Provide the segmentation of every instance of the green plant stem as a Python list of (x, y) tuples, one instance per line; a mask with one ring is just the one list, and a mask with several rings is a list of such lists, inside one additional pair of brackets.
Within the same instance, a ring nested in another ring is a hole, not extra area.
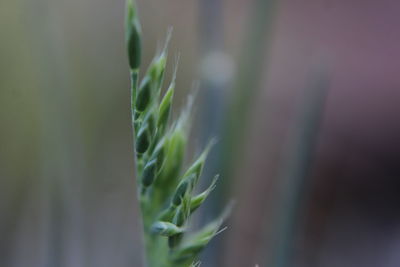
[[(277, 4), (278, 0), (256, 0), (253, 11), (250, 17), (252, 18), (246, 32), (243, 49), (238, 61), (240, 63), (235, 76), (233, 95), (227, 113), (224, 128), (222, 147), (222, 177), (231, 177), (234, 172), (235, 163), (243, 153), (241, 153), (245, 138), (245, 132), (248, 126), (249, 113), (252, 105), (257, 97), (261, 87), (260, 86), (261, 79), (266, 72), (266, 51), (268, 54), (271, 44), (271, 39)], [(221, 186), (225, 194), (231, 190), (231, 185), (225, 182)]]
[(319, 127), (321, 120), (325, 103), (325, 99), (328, 88), (328, 81), (325, 73), (318, 70), (317, 74), (312, 78), (312, 82), (305, 92), (303, 101), (298, 112), (298, 117), (290, 139), (288, 144), (287, 155), (287, 159), (282, 167), (282, 175), (280, 180), (279, 203), (276, 226), (277, 240), (277, 244), (275, 244), (274, 262), (273, 267), (281, 267), (292, 266), (291, 258), (294, 239), (295, 230), (300, 218), (300, 211), (307, 195), (307, 191), (311, 169), (316, 147)]

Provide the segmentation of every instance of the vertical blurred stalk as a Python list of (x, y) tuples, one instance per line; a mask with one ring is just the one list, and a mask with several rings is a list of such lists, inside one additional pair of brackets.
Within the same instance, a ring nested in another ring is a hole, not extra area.
[[(0, 2), (0, 34), (1, 38), (0, 47), (0, 125), (0, 138), (1, 142), (0, 151), (0, 212), (1, 216), (0, 223), (0, 263), (4, 266), (12, 266), (12, 258), (13, 250), (15, 246), (14, 241), (19, 220), (26, 201), (26, 197), (29, 193), (31, 185), (30, 181), (26, 177), (34, 171), (34, 167), (23, 159), (26, 154), (30, 160), (33, 156), (30, 151), (26, 151), (27, 146), (27, 142), (13, 142), (16, 138), (17, 133), (31, 134), (35, 130), (30, 131), (32, 127), (23, 123), (18, 123), (21, 118), (33, 119), (28, 115), (22, 116), (19, 114), (15, 114), (15, 95), (11, 95), (9, 90), (11, 90), (16, 94), (20, 94), (21, 90), (16, 90), (13, 80), (16, 76), (12, 70), (15, 67), (13, 63), (20, 60), (20, 54), (12, 53), (17, 50), (15, 47), (15, 39), (22, 43), (27, 40), (22, 36), (17, 36), (13, 33), (20, 31), (22, 27), (19, 21), (18, 10), (21, 4), (19, 0), (15, 0), (10, 2)], [(25, 107), (30, 108), (32, 105), (25, 102)]]
[(274, 242), (272, 254), (273, 267), (284, 267), (295, 266), (296, 264), (291, 262), (294, 240), (295, 229), (298, 224), (300, 215), (300, 211), (309, 187), (309, 177), (317, 141), (319, 127), (323, 112), (328, 85), (328, 80), (325, 73), (318, 69), (318, 73), (312, 79), (309, 86), (304, 93), (304, 97), (297, 113), (297, 118), (288, 143), (285, 160), (282, 167), (280, 179), (278, 182), (278, 199), (276, 207), (277, 220), (273, 231), (276, 233), (276, 237), (277, 243)]
[[(230, 64), (230, 58), (224, 53), (224, 37), (222, 9), (222, 0), (199, 0), (199, 7), (200, 46), (201, 70), (201, 113), (201, 121), (199, 129), (202, 146), (205, 146), (211, 138), (221, 139), (221, 126), (226, 104), (224, 98), (230, 77), (232, 67)], [(204, 175), (207, 178), (211, 179), (214, 173), (220, 172), (220, 155), (221, 145), (217, 143), (208, 156), (208, 165)], [(219, 266), (215, 260), (221, 255), (219, 242), (211, 242), (208, 248), (204, 253), (203, 262), (204, 266)], [(212, 194), (209, 201), (214, 204), (201, 216), (205, 221), (209, 217), (213, 217), (218, 211), (223, 201), (223, 197), (219, 194)], [(209, 184), (210, 180), (203, 179), (203, 184)]]
[[(267, 66), (272, 39), (275, 17), (278, 5), (278, 0), (253, 0), (247, 4), (252, 4), (250, 13), (248, 17), (248, 24), (245, 28), (244, 37), (240, 54), (236, 62), (235, 66), (237, 66), (232, 83), (233, 91), (231, 91), (230, 101), (225, 108), (221, 141), (221, 185), (219, 191), (215, 193), (225, 200), (230, 197), (229, 193), (235, 186), (235, 181), (239, 181), (235, 175), (237, 168), (239, 162), (243, 161), (243, 152), (245, 144), (249, 142), (247, 138), (249, 123), (249, 118), (251, 115), (253, 105), (260, 93), (263, 76), (267, 73)], [(230, 251), (242, 251), (242, 245), (239, 241)], [(241, 256), (235, 255), (224, 255), (224, 258), (231, 258), (236, 259)], [(228, 259), (221, 259), (225, 262)]]
[(38, 0), (33, 2), (25, 1), (26, 9), (33, 13), (25, 14), (27, 19), (32, 21), (25, 33), (29, 36), (32, 52), (36, 56), (35, 61), (38, 71), (40, 90), (39, 102), (41, 130), (40, 137), (41, 157), (42, 167), (39, 193), (37, 197), (41, 200), (42, 226), (45, 241), (44, 245), (46, 253), (43, 266), (47, 267), (77, 266), (84, 266), (82, 242), (82, 212), (80, 188), (81, 188), (82, 166), (80, 139), (79, 135), (76, 131), (77, 127), (72, 120), (77, 118), (71, 114), (75, 110), (71, 94), (71, 86), (64, 46), (65, 42), (60, 22), (57, 16), (57, 2), (46, 0)]
[(270, 50), (273, 25), (278, 0), (255, 0), (252, 12), (250, 16), (250, 23), (247, 28), (243, 42), (242, 52), (237, 63), (238, 67), (233, 83), (234, 89), (232, 98), (226, 114), (226, 118), (222, 147), (222, 177), (226, 177), (222, 181), (225, 194), (230, 190), (232, 184), (230, 179), (235, 171), (233, 166), (240, 159), (240, 155), (245, 141), (245, 135), (249, 120), (248, 118), (252, 103), (255, 101), (260, 90), (260, 83), (263, 76), (266, 72), (266, 52)]

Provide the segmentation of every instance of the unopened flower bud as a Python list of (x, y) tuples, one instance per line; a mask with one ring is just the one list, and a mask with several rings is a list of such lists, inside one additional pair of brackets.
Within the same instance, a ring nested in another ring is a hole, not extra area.
[(203, 192), (198, 195), (191, 198), (190, 207), (190, 213), (192, 213), (206, 200), (208, 196), (214, 189), (217, 181), (219, 177), (217, 174), (213, 180), (210, 186)]
[(149, 187), (154, 181), (156, 174), (156, 160), (152, 160), (145, 165), (143, 172), (142, 181), (142, 185), (145, 187)]
[(158, 221), (152, 225), (151, 230), (153, 233), (168, 237), (176, 235), (184, 232), (184, 229), (181, 227), (179, 227), (172, 223), (168, 222)]
[(151, 82), (149, 78), (147, 77), (145, 77), (141, 84), (139, 88), (138, 94), (136, 99), (136, 103), (135, 107), (137, 111), (143, 112), (148, 106), (150, 104), (151, 96)]
[(127, 0), (127, 6), (126, 11), (127, 9), (126, 20), (126, 39), (128, 55), (129, 63), (131, 69), (138, 69), (140, 65), (141, 59), (141, 29), (139, 20), (137, 14), (136, 5), (134, 0)]
[(148, 127), (149, 126), (146, 125), (142, 126), (138, 133), (136, 143), (136, 151), (138, 154), (142, 154), (146, 152), (149, 147), (150, 143), (150, 136), (148, 131)]

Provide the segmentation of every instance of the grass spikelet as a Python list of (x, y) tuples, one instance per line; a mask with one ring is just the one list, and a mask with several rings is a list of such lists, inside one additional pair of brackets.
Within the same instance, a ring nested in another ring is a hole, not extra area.
[(216, 175), (213, 180), (209, 187), (206, 190), (199, 194), (191, 198), (190, 205), (190, 212), (192, 213), (206, 200), (209, 195), (214, 189), (219, 178), (219, 175)]
[(129, 65), (132, 70), (135, 70), (139, 68), (141, 61), (141, 28), (134, 0), (128, 0), (126, 7), (126, 15), (125, 20), (126, 28), (125, 26), (126, 31), (125, 35), (126, 37)]
[(151, 228), (153, 233), (168, 237), (171, 237), (175, 235), (180, 234), (184, 232), (184, 228), (180, 227), (172, 223), (168, 222), (159, 221), (155, 223), (154, 223)]

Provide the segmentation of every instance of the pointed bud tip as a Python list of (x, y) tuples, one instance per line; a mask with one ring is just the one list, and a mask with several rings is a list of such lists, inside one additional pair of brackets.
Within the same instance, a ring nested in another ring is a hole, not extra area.
[(127, 0), (126, 9), (126, 27), (125, 31), (128, 55), (129, 65), (131, 69), (138, 69), (140, 65), (141, 61), (141, 29), (139, 19), (137, 15), (137, 11), (136, 4), (134, 0)]

